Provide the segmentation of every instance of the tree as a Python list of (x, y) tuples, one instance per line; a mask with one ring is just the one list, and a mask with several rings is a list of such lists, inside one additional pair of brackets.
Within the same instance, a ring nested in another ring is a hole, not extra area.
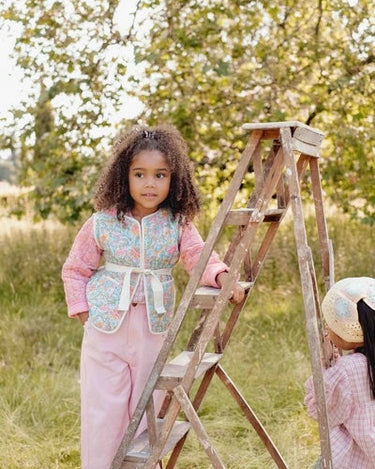
[(372, 181), (375, 167), (373, 120), (375, 61), (375, 26), (372, 17), (375, 5), (373, 0), (346, 1), (332, 0), (300, 3), (296, 0), (286, 0), (282, 2), (227, 0), (164, 2), (149, 0), (149, 7), (160, 9), (151, 32), (148, 48), (141, 44), (136, 45), (136, 56), (139, 61), (148, 63), (146, 70), (147, 80), (140, 84), (142, 91), (136, 95), (147, 105), (143, 118), (152, 122), (169, 119), (181, 129), (190, 143), (193, 155), (200, 165), (198, 172), (207, 197), (220, 197), (233, 170), (237, 152), (243, 145), (243, 137), (239, 127), (245, 122), (298, 120), (319, 128), (326, 133), (322, 157), (323, 181), (325, 190), (336, 203), (349, 213), (362, 216), (368, 222), (375, 222), (375, 186)]
[[(25, 82), (29, 85), (29, 97), (14, 111), (21, 165), (20, 183), (33, 188), (28, 195), (33, 200), (35, 213), (45, 219), (52, 213), (64, 221), (75, 221), (89, 205), (92, 186), (95, 181), (96, 172), (105, 152), (105, 137), (113, 132), (112, 114), (122, 107), (125, 94), (127, 66), (127, 36), (121, 36), (115, 24), (115, 14), (119, 2), (111, 0), (70, 1), (29, 0), (21, 2), (9, 1), (0, 8), (5, 26), (17, 24), (21, 26), (14, 53), (17, 59), (17, 65), (23, 69)], [(14, 125), (10, 124), (8, 133), (14, 132)]]
[[(217, 203), (223, 195), (245, 140), (240, 125), (246, 122), (299, 120), (323, 130), (326, 134), (322, 151), (323, 184), (327, 194), (345, 210), (370, 222), (375, 222), (374, 147), (373, 121), (375, 57), (375, 28), (372, 18), (375, 0), (319, 0), (303, 3), (292, 0), (279, 2), (232, 0), (138, 0), (128, 28), (123, 32), (116, 21), (122, 5), (130, 2), (104, 0), (57, 2), (27, 0), (26, 8), (13, 5), (3, 9), (3, 17), (25, 25), (16, 47), (19, 65), (26, 69), (32, 79), (44, 84), (49, 95), (54, 121), (52, 150), (44, 151), (44, 163), (35, 173), (35, 183), (43, 191), (48, 186), (45, 169), (57, 163), (66, 165), (71, 173), (62, 184), (70, 189), (61, 194), (59, 183), (51, 182), (45, 198), (46, 214), (60, 210), (59, 217), (76, 218), (89, 201), (90, 183), (83, 176), (99, 164), (99, 138), (109, 134), (115, 122), (108, 118), (132, 95), (144, 103), (145, 109), (137, 120), (151, 124), (161, 121), (173, 122), (189, 142), (192, 158), (197, 162), (197, 175), (209, 207)], [(21, 134), (24, 149), (34, 149), (37, 106), (26, 108), (31, 118)], [(58, 180), (65, 168), (58, 165), (51, 179)], [(75, 206), (75, 192), (85, 195), (80, 205)], [(133, 52), (137, 68), (129, 68)], [(34, 103), (41, 97), (42, 89), (39, 85)], [(36, 163), (27, 151), (30, 168)], [(68, 100), (70, 107), (62, 104), (61, 96)], [(75, 113), (70, 109), (75, 103)]]

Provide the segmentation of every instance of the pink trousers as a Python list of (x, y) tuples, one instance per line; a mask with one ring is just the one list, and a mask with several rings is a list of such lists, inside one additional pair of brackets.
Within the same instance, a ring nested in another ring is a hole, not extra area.
[[(81, 451), (82, 469), (110, 469), (111, 464), (127, 428), (131, 417), (135, 409), (165, 338), (165, 334), (157, 335), (151, 334), (149, 330), (145, 305), (141, 304), (130, 308), (119, 330), (112, 334), (103, 333), (93, 328), (90, 324), (86, 323), (83, 337), (81, 359)], [(156, 412), (160, 409), (165, 392), (155, 391), (154, 396)], [(137, 434), (141, 433), (146, 426), (144, 417), (138, 429)]]

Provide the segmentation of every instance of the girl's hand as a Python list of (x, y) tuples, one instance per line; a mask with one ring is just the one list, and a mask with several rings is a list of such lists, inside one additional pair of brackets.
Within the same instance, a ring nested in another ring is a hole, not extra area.
[(324, 364), (322, 365), (329, 366), (335, 363), (340, 356), (340, 353), (338, 347), (331, 342), (329, 334), (329, 329), (326, 327), (324, 330), (324, 342), (323, 344), (326, 363), (322, 363)]
[(83, 313), (78, 314), (78, 318), (80, 321), (82, 326), (84, 326), (84, 325), (88, 319), (89, 315), (89, 312), (87, 311), (85, 312), (81, 312)]
[[(242, 302), (245, 296), (245, 292), (242, 286), (237, 282), (234, 286), (233, 289), (232, 294), (229, 301), (234, 304), (238, 304)], [(216, 280), (219, 286), (222, 288), (223, 284), (224, 284), (228, 277), (228, 272), (221, 272), (221, 273), (217, 275)]]
[(238, 283), (237, 282), (234, 286), (233, 292), (231, 298), (230, 297), (230, 302), (234, 304), (238, 304), (242, 302), (245, 296), (245, 292), (242, 286)]

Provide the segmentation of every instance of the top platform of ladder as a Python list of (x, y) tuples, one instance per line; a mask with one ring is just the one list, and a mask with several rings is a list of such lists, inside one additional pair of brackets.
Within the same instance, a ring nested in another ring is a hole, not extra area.
[(246, 123), (242, 125), (242, 129), (246, 130), (255, 131), (259, 130), (263, 131), (262, 138), (264, 140), (270, 139), (275, 140), (279, 138), (280, 134), (280, 129), (286, 128), (290, 128), (292, 133), (292, 149), (301, 153), (315, 157), (320, 157), (320, 147), (324, 137), (324, 133), (317, 129), (311, 127), (298, 121), (283, 121), (281, 122), (257, 123)]

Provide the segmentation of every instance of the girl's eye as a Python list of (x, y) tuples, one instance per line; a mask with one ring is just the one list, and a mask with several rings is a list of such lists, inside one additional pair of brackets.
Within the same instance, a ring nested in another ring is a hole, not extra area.
[(155, 176), (160, 179), (165, 177), (165, 174), (163, 173), (159, 173)]
[(139, 172), (135, 172), (137, 173), (134, 173), (134, 175), (136, 178), (140, 178), (143, 177), (143, 173)]

